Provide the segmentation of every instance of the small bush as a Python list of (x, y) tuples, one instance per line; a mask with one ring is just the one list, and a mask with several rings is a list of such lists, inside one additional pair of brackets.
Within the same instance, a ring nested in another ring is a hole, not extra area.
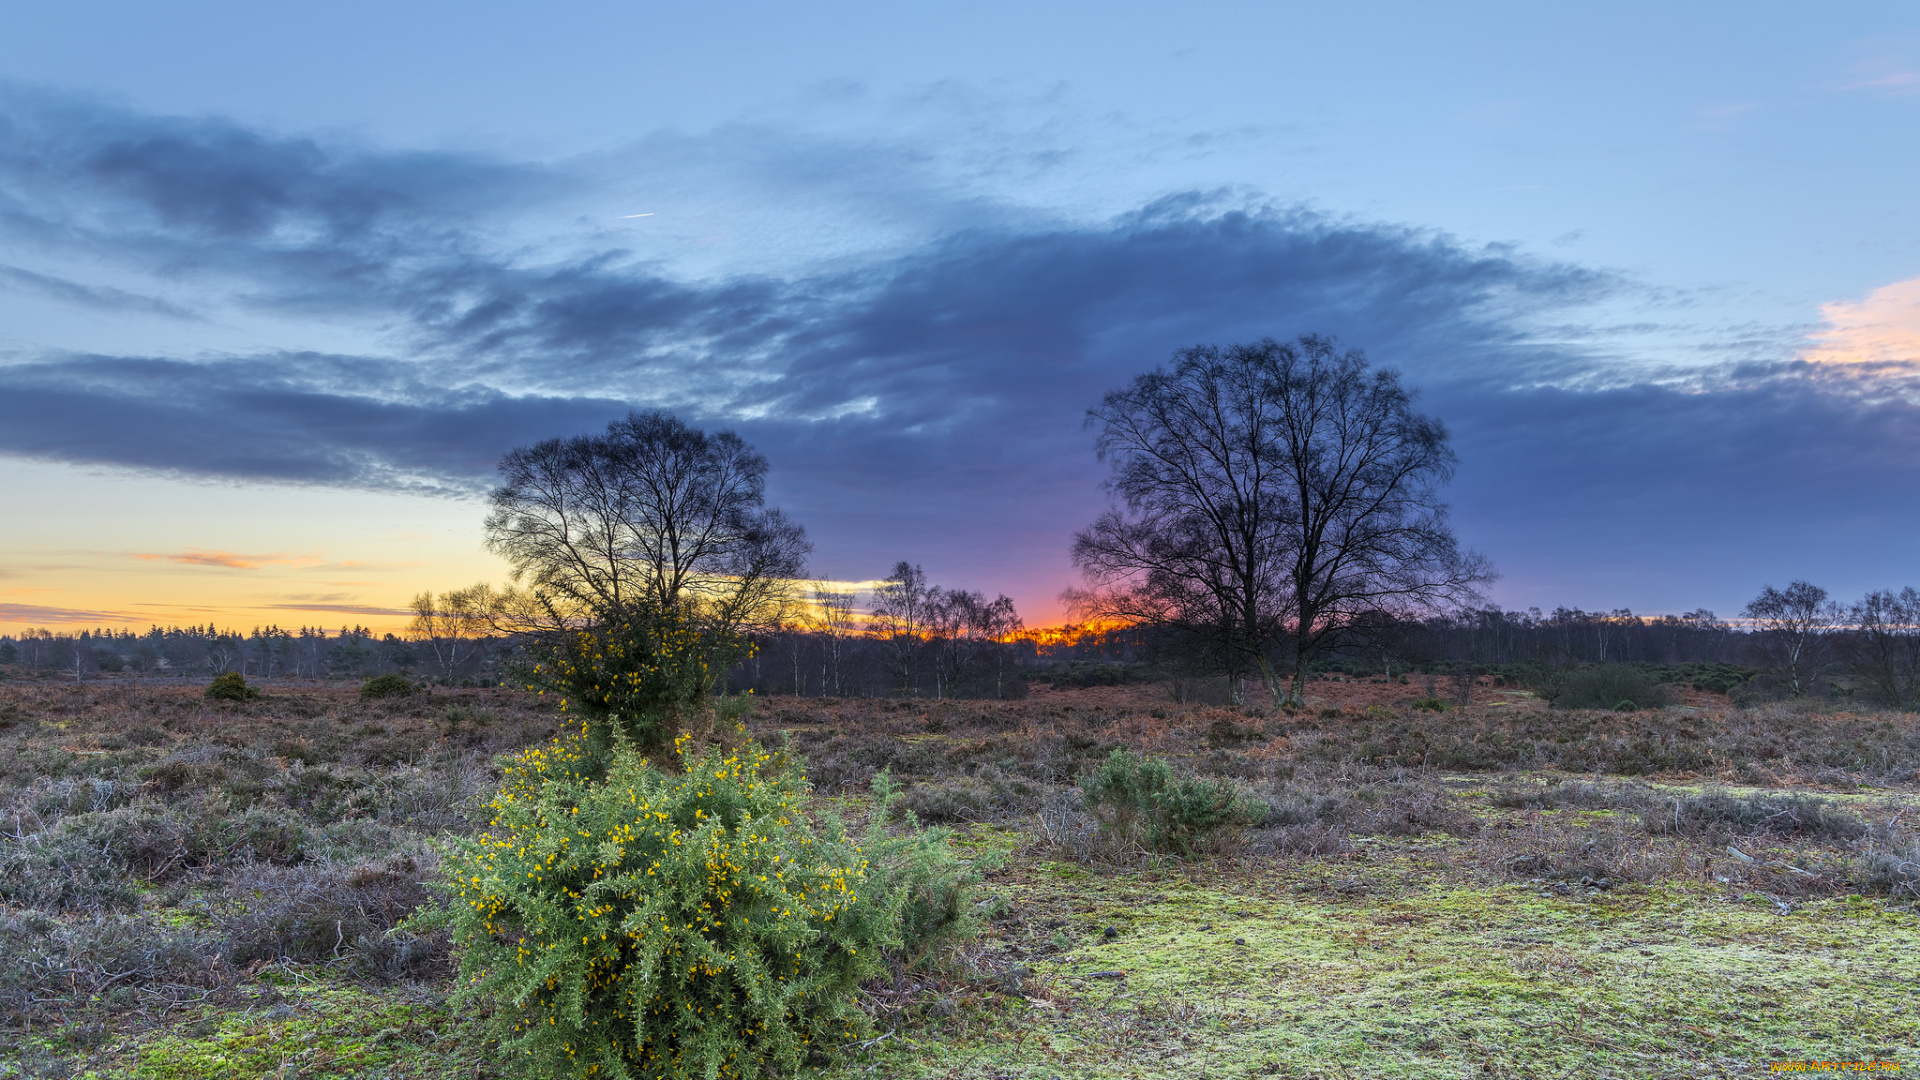
[(1671, 702), (1670, 690), (1640, 667), (1626, 664), (1604, 664), (1596, 666), (1570, 669), (1549, 677), (1540, 689), (1540, 694), (1558, 708), (1608, 710), (1628, 712), (1661, 707)]
[(1515, 809), (1530, 809), (1565, 808), (1646, 810), (1660, 798), (1653, 789), (1635, 785), (1605, 785), (1582, 781), (1563, 781), (1543, 785), (1527, 784), (1503, 787), (1492, 792), (1488, 801), (1495, 807)]
[(165, 881), (190, 867), (195, 855), (192, 821), (173, 808), (141, 803), (108, 811), (83, 813), (64, 817), (53, 827), (0, 849), (0, 899), (25, 906), (59, 910), (90, 910), (133, 907), (139, 899), (136, 880)]
[(1863, 885), (1867, 891), (1882, 894), (1896, 900), (1920, 901), (1920, 837), (1899, 835), (1893, 830), (1888, 830), (1879, 838), (1882, 842), (1867, 851), (1863, 859)]
[(1825, 800), (1798, 795), (1757, 794), (1745, 797), (1713, 791), (1666, 801), (1664, 805), (1649, 806), (1640, 813), (1648, 831), (1659, 834), (1702, 835), (1756, 835), (1787, 836), (1832, 842), (1857, 839), (1867, 834), (1868, 826), (1859, 818), (1838, 810)]
[(257, 699), (260, 695), (258, 689), (248, 684), (243, 676), (236, 672), (226, 672), (215, 677), (205, 691), (205, 696), (213, 700), (246, 701)]
[(972, 776), (955, 777), (919, 783), (904, 792), (891, 805), (895, 818), (909, 811), (920, 820), (940, 822), (975, 822), (1031, 808), (1037, 804), (1039, 789), (1034, 783), (1018, 776), (1011, 776), (991, 766)]
[(1232, 746), (1258, 738), (1257, 734), (1227, 718), (1223, 717), (1214, 720), (1209, 726), (1206, 732), (1207, 741), (1213, 746)]
[(239, 965), (256, 960), (352, 960), (364, 975), (385, 978), (431, 974), (447, 965), (446, 934), (389, 934), (400, 922), (437, 899), (424, 883), (436, 860), (404, 853), (350, 863), (329, 863), (295, 867), (247, 866), (227, 875), (215, 922), (225, 937), (228, 958)]
[(452, 840), (445, 857), (456, 898), (448, 916), (460, 951), (461, 997), (493, 1000), (502, 1045), (553, 1071), (647, 1077), (786, 1074), (862, 1025), (852, 994), (860, 981), (882, 971), (885, 954), (910, 947), (909, 932), (925, 935), (952, 926), (954, 868), (914, 859), (914, 837), (861, 849), (836, 821), (810, 815), (804, 777), (750, 744), (734, 754), (695, 756), (678, 741), (682, 775), (665, 775), (624, 747), (609, 756), (603, 784), (582, 779), (581, 750), (562, 746), (526, 752), (511, 767), (489, 831), (472, 841)]
[(38, 911), (0, 912), (0, 1016), (29, 1018), (83, 1003), (90, 996), (115, 986), (174, 986), (179, 988), (217, 986), (233, 974), (213, 943), (197, 930), (159, 924), (134, 916), (92, 915), (66, 922)]
[(1166, 761), (1115, 748), (1097, 770), (1078, 780), (1085, 806), (1109, 835), (1139, 844), (1152, 851), (1184, 855), (1194, 854), (1214, 842), (1222, 831), (1256, 816), (1264, 817), (1265, 806), (1245, 805), (1229, 783), (1187, 776), (1176, 777)]
[(364, 700), (409, 697), (419, 690), (414, 683), (399, 674), (388, 673), (367, 679), (360, 688), (360, 697)]
[(893, 952), (903, 964), (911, 965), (926, 957), (935, 946), (970, 935), (975, 928), (968, 899), (979, 878), (973, 867), (957, 858), (948, 843), (953, 833), (943, 828), (920, 829), (918, 821), (909, 812), (907, 832), (889, 837), (880, 831), (877, 824), (887, 819), (898, 794), (889, 774), (883, 772), (875, 777), (872, 787), (878, 810), (864, 845), (883, 895), (899, 899), (900, 941)]

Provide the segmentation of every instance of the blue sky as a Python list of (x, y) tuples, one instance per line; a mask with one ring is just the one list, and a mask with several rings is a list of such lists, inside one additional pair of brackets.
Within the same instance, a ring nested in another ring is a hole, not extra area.
[[(0, 626), (199, 611), (237, 623), (390, 610), (415, 591), (500, 573), (479, 552), (478, 492), (503, 449), (655, 404), (740, 430), (774, 460), (773, 493), (815, 536), (817, 573), (857, 581), (911, 558), (947, 584), (1011, 592), (1038, 619), (1072, 577), (1066, 546), (1103, 505), (1082, 414), (1102, 393), (1193, 343), (1327, 332), (1402, 370), (1453, 432), (1463, 464), (1450, 496), (1459, 533), (1505, 572), (1493, 595), (1507, 604), (1733, 612), (1762, 585), (1807, 576), (1842, 594), (1920, 581), (1920, 287), (1920, 11), (1909, 5), (1610, 5), (965, 5), (386, 5), (16, 4), (0, 52), (0, 498), (33, 510), (0, 529)], [(99, 520), (135, 477), (155, 505), (137, 519)], [(378, 562), (384, 574), (321, 583), (297, 577)], [(334, 510), (248, 515), (245, 507), (298, 505), (302, 491)]]

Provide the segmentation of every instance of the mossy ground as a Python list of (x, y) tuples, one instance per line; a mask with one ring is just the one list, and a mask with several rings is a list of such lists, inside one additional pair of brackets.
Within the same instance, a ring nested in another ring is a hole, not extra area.
[[(1356, 800), (1336, 850), (1316, 855), (1254, 854), (1197, 861), (1076, 862), (1044, 841), (1029, 802), (960, 828), (954, 844), (986, 868), (984, 936), (944, 966), (871, 991), (875, 1029), (823, 1071), (825, 1077), (1003, 1078), (1749, 1076), (1777, 1061), (1882, 1061), (1920, 1068), (1920, 917), (1909, 905), (1834, 888), (1774, 889), (1763, 872), (1724, 853), (1726, 839), (1654, 835), (1629, 808), (1513, 807), (1516, 788), (1553, 779), (1664, 784), (1674, 793), (1813, 790), (1871, 821), (1920, 818), (1907, 752), (1916, 741), (1914, 717), (1720, 717), (1718, 733), (1688, 734), (1684, 709), (1647, 717), (1574, 717), (1484, 705), (1474, 713), (1308, 721), (1235, 715), (1234, 740), (1216, 747), (1207, 732), (1217, 712), (1104, 702), (1091, 692), (1055, 703), (927, 708), (848, 702), (829, 715), (768, 703), (760, 736), (790, 729), (823, 792), (860, 818), (866, 779), (882, 764), (915, 781), (1020, 777), (1055, 790), (1113, 745), (1130, 745), (1224, 775), (1301, 776), (1330, 791), (1365, 772), (1381, 799), (1433, 796), (1472, 821), (1423, 810), (1446, 830), (1372, 835), (1376, 803)], [(503, 1080), (527, 1075), (487, 1043), (471, 1011), (449, 1009), (446, 984), (387, 984), (327, 960), (251, 967), (196, 1001), (123, 984), (0, 1033), (0, 1077), (94, 1077), (133, 1080), (359, 1077)], [(94, 689), (45, 691), (40, 724), (14, 728), (8, 777), (17, 788), (84, 760), (91, 775), (109, 775), (100, 750), (129, 722), (162, 718), (180, 745), (249, 743), (262, 763), (282, 760), (294, 720), (306, 750), (396, 770), (499, 749), (474, 734), (512, 746), (542, 736), (543, 713), (507, 714), (454, 732), (420, 701), (390, 708), (375, 727), (356, 700), (320, 705), (271, 701), (213, 715), (202, 701), (125, 704)], [(1512, 871), (1512, 857), (1581, 843), (1629, 837), (1648, 874), (1601, 889)], [(1838, 843), (1740, 836), (1748, 856), (1815, 868), (1826, 882), (1843, 881), (1850, 849)], [(190, 891), (142, 895), (167, 925), (207, 925)], [(1484, 754), (1482, 763), (1424, 767), (1432, 746)], [(1563, 773), (1529, 763), (1574, 735)], [(1387, 776), (1383, 756), (1410, 771)], [(1743, 758), (1748, 742), (1773, 756)]]
[(1763, 1071), (1775, 1060), (1905, 1060), (1920, 1046), (1920, 991), (1911, 966), (1920, 944), (1920, 920), (1872, 901), (1821, 900), (1782, 916), (1775, 908), (1707, 887), (1629, 886), (1585, 897), (1541, 896), (1529, 886), (1470, 886), (1422, 876), (1419, 858), (1375, 851), (1340, 865), (1253, 875), (1090, 875), (1033, 867), (1006, 884), (1022, 907), (1053, 910), (1076, 945), (1036, 967), (1023, 1002), (979, 1022), (914, 1033), (872, 1055), (885, 1074), (908, 1076), (1395, 1076), (1740, 1075)]
[[(1459, 842), (1443, 836), (1376, 838), (1348, 854), (1298, 860), (1241, 860), (1119, 868), (1059, 862), (1021, 830), (985, 824), (961, 831), (954, 842), (992, 866), (985, 899), (993, 920), (979, 948), (1012, 976), (944, 987), (877, 1011), (879, 1043), (854, 1049), (824, 1075), (975, 1078), (1178, 1077), (1742, 1076), (1766, 1072), (1773, 1061), (1889, 1061), (1920, 1069), (1920, 916), (1870, 898), (1805, 898), (1784, 913), (1773, 899), (1708, 880), (1555, 892), (1539, 885), (1474, 881)], [(134, 1032), (94, 1031), (83, 1076), (156, 1080), (374, 1076), (434, 1078), (517, 1075), (431, 987), (368, 990), (305, 975), (260, 983), (258, 997), (222, 1008), (186, 1009)], [(53, 1060), (78, 1047), (65, 1031), (36, 1037), (28, 1056)], [(1470, 791), (1456, 796), (1491, 821), (1504, 815)]]

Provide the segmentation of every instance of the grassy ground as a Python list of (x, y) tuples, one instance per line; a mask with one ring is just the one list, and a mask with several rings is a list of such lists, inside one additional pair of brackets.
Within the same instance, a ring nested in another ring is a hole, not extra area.
[[(860, 810), (865, 782), (881, 767), (906, 780), (915, 810), (958, 827), (957, 842), (986, 869), (983, 936), (934, 968), (868, 987), (874, 1034), (826, 1068), (825, 1075), (960, 1077), (1753, 1075), (1777, 1061), (1887, 1061), (1920, 1068), (1920, 926), (1910, 862), (1920, 766), (1920, 717), (1781, 706), (1742, 711), (1700, 694), (1658, 713), (1553, 713), (1515, 691), (1445, 714), (1408, 709), (1394, 686), (1322, 684), (1315, 711), (1296, 715), (1176, 705), (1150, 687), (1043, 692), (1015, 704), (763, 701), (750, 720), (757, 736), (803, 754), (821, 794)], [(469, 690), (369, 704), (341, 687), (275, 686), (254, 704), (209, 705), (191, 687), (4, 682), (0, 697), (0, 1077), (516, 1077), (446, 998), (445, 942), (387, 931), (427, 894), (433, 835), (474, 828), (470, 812), (492, 783), (491, 757), (551, 734), (553, 716), (524, 694)], [(1116, 746), (1133, 747), (1231, 781), (1273, 808), (1267, 821), (1183, 862), (1104, 840), (1075, 801), (1070, 781)]]

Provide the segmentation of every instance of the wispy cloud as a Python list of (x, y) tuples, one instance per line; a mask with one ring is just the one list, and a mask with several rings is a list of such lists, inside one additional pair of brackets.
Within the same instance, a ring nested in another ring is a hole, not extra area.
[(140, 621), (138, 616), (123, 612), (99, 611), (47, 606), (0, 603), (0, 623), (9, 623), (52, 626), (72, 626), (76, 625), (95, 626)]
[(289, 603), (283, 604), (262, 605), (261, 610), (268, 610), (306, 612), (328, 612), (338, 614), (351, 614), (371, 616), (405, 616), (411, 614), (408, 610), (375, 606), (329, 603)]
[(85, 285), (71, 280), (0, 263), (0, 286), (38, 295), (61, 302), (97, 311), (157, 314), (182, 319), (199, 319), (195, 312), (163, 299), (138, 294), (112, 287)]
[(1862, 62), (1855, 66), (1856, 78), (1841, 85), (1839, 89), (1849, 91), (1868, 91), (1897, 95), (1920, 93), (1920, 69), (1896, 60), (1881, 58)]
[(131, 558), (144, 561), (163, 561), (181, 564), (244, 570), (256, 570), (271, 565), (311, 566), (320, 563), (316, 557), (278, 553), (260, 555), (235, 553), (226, 551), (193, 549), (184, 552), (172, 553), (132, 553)]
[(1920, 403), (1920, 278), (1911, 278), (1876, 289), (1860, 302), (1838, 301), (1821, 305), (1826, 326), (1811, 336), (1812, 345), (1801, 354), (1822, 378), (1843, 381), (1859, 386), (1861, 393), (1877, 395), (1898, 394), (1915, 403)]

